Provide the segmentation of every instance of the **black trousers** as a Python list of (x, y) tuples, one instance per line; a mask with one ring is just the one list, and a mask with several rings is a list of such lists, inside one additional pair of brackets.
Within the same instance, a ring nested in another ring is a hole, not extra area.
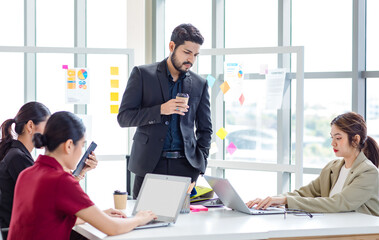
[[(191, 182), (192, 182), (196, 181), (200, 174), (200, 170), (193, 168), (186, 158), (177, 158), (175, 159), (171, 158), (167, 158), (161, 157), (161, 158), (152, 173), (168, 175), (180, 176), (191, 177)], [(137, 199), (138, 195), (144, 179), (144, 176), (141, 176), (135, 175), (133, 190), (133, 199)]]

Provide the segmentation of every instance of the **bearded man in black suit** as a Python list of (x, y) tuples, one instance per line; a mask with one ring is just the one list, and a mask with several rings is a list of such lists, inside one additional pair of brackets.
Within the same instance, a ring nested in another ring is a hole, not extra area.
[[(133, 198), (137, 197), (146, 173), (164, 174), (191, 177), (192, 183), (196, 181), (199, 175), (205, 173), (211, 140), (212, 130), (209, 95), (207, 81), (190, 70), (196, 59), (204, 39), (197, 28), (190, 24), (181, 24), (174, 29), (169, 45), (170, 55), (161, 62), (134, 67), (130, 75), (122, 100), (117, 119), (121, 127), (137, 127), (133, 140), (128, 169), (135, 174), (135, 178), (133, 190)], [(176, 99), (177, 93), (185, 93), (189, 95), (188, 103), (184, 100)]]

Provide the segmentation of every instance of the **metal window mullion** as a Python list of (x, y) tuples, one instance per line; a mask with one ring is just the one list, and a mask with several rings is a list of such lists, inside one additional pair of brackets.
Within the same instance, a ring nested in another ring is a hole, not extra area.
[(366, 117), (366, 79), (362, 76), (366, 66), (366, 0), (353, 0), (353, 30), (352, 65), (352, 110), (360, 114), (364, 117)]
[[(86, 48), (86, 0), (75, 0), (75, 8), (74, 12), (75, 16), (74, 27), (74, 47), (79, 48)], [(77, 68), (81, 67), (85, 68), (87, 66), (86, 59), (86, 54), (84, 53), (75, 53), (74, 56), (74, 66)], [(74, 107), (74, 112), (77, 114), (86, 114), (87, 107), (86, 104), (75, 104)]]
[(152, 50), (152, 57), (153, 62), (161, 61), (161, 60), (165, 58), (165, 45), (166, 47), (165, 40), (165, 0), (153, 0), (152, 3), (152, 45), (153, 43)]
[[(225, 141), (217, 137), (216, 133), (221, 127), (225, 127), (225, 110), (224, 99), (223, 95), (219, 86), (223, 83), (223, 78), (219, 77), (223, 75), (224, 67), (224, 55), (212, 55), (212, 68), (211, 72), (212, 76), (215, 76), (216, 80), (211, 90), (211, 115), (213, 130), (213, 134), (212, 139), (215, 139), (215, 142), (218, 147), (219, 151), (214, 154), (212, 154), (211, 158), (221, 159), (225, 159)], [(225, 31), (224, 32), (225, 27), (224, 25), (225, 19), (225, 0), (212, 0), (212, 48), (225, 48), (225, 37), (224, 39)], [(215, 176), (222, 177), (224, 174), (224, 170), (219, 168), (212, 168), (211, 176)]]
[(296, 84), (296, 157), (295, 164), (296, 168), (295, 177), (295, 185), (296, 189), (300, 188), (303, 183), (303, 143), (304, 121), (304, 47), (301, 47), (301, 50), (297, 51), (296, 56), (297, 61)]
[[(24, 102), (35, 101), (36, 99), (36, 53), (24, 53)], [(24, 0), (24, 46), (35, 47), (36, 45), (36, 0)]]
[[(290, 164), (291, 148), (290, 149), (291, 141), (291, 79), (286, 77), (283, 98), (282, 108), (277, 111), (277, 164)], [(291, 9), (290, 0), (278, 0), (278, 46), (291, 46), (291, 34), (290, 30), (291, 14), (290, 15)], [(277, 195), (290, 190), (290, 178), (291, 176), (289, 172), (277, 172)], [(291, 67), (291, 54), (278, 54), (278, 68), (284, 68), (290, 71)]]

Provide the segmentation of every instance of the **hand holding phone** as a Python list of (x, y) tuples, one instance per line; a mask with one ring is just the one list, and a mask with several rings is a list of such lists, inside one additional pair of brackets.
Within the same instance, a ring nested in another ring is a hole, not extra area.
[(97, 146), (97, 144), (96, 143), (92, 141), (90, 145), (79, 162), (76, 168), (73, 173), (73, 175), (77, 177), (80, 173), (86, 164), (86, 160), (91, 152), (95, 150)]

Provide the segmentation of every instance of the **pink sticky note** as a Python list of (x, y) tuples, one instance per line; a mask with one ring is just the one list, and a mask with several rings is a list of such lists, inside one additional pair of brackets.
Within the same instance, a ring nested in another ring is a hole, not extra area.
[(244, 105), (243, 104), (245, 100), (245, 98), (243, 94), (242, 93), (239, 99), (240, 105)]
[(62, 65), (62, 69), (68, 69), (68, 65)]
[(228, 146), (227, 149), (228, 152), (232, 155), (237, 149), (237, 148), (232, 141)]
[(204, 206), (200, 205), (190, 205), (190, 210), (193, 212), (208, 211), (208, 208)]

